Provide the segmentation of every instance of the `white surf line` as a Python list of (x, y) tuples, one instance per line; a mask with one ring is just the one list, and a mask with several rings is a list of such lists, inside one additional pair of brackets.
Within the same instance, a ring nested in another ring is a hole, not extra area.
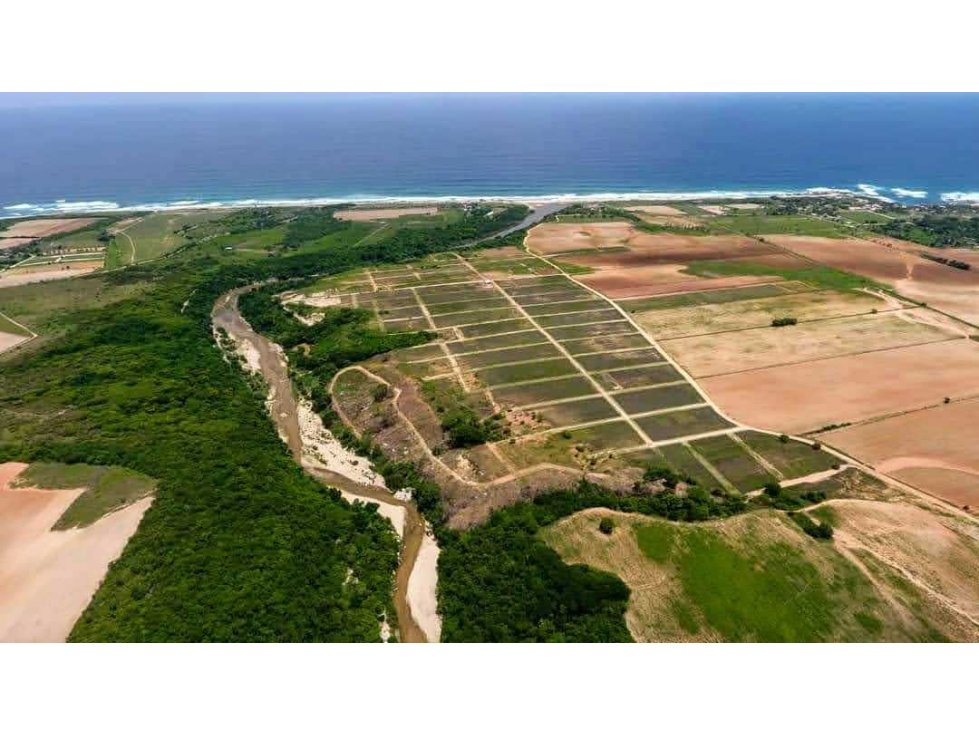
[(641, 440), (648, 443), (650, 439), (634, 420), (627, 413), (621, 406), (616, 403), (601, 384), (589, 373), (581, 365), (561, 344), (549, 334), (518, 304), (514, 298), (501, 287), (495, 280), (494, 285), (511, 303), (517, 310), (544, 334), (547, 338), (572, 364), (607, 402), (636, 433)]
[[(463, 391), (466, 391), (466, 385), (458, 363), (453, 355), (443, 341), (440, 345), (445, 355), (452, 367), (453, 373)], [(437, 331), (434, 321), (423, 300), (419, 294), (412, 288), (411, 290), (424, 317), (433, 331)]]

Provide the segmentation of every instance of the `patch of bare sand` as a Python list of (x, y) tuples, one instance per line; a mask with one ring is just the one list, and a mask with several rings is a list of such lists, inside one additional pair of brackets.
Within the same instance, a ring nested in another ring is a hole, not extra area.
[(0, 353), (13, 348), (23, 342), (29, 340), (29, 337), (0, 331)]
[(75, 231), (96, 222), (99, 218), (73, 218), (69, 219), (40, 219), (19, 221), (9, 227), (1, 233), (0, 237), (7, 238), (15, 237), (38, 238)]
[(17, 237), (5, 237), (0, 240), (0, 250), (13, 249), (33, 242), (33, 238)]
[(64, 641), (99, 586), (111, 562), (118, 558), (152, 502), (153, 497), (147, 497), (100, 519), (88, 527), (54, 532), (50, 529), (83, 490), (9, 489), (9, 483), (26, 468), (25, 464), (0, 464), (0, 641)]
[(437, 610), (437, 565), (440, 549), (432, 535), (426, 532), (408, 582), (407, 593), (407, 601), (413, 618), (425, 634), (428, 642), (439, 642), (441, 633), (442, 621)]
[(705, 377), (749, 370), (756, 370), (777, 365), (801, 362), (950, 339), (953, 335), (932, 325), (898, 318), (899, 312), (883, 312), (828, 320), (801, 322), (796, 325), (779, 328), (769, 326), (745, 332), (739, 331), (671, 339), (663, 343), (664, 348), (695, 377)]
[(727, 207), (718, 205), (698, 205), (700, 209), (710, 214), (717, 215), (723, 215), (727, 213)]
[(365, 221), (391, 219), (413, 215), (433, 215), (439, 212), (438, 207), (407, 207), (405, 208), (371, 209), (354, 209), (338, 211), (334, 216), (338, 219), (348, 221)]
[(733, 203), (726, 206), (731, 209), (742, 210), (753, 210), (762, 208), (762, 205), (757, 203)]
[(633, 206), (627, 207), (627, 211), (638, 212), (658, 216), (682, 216), (686, 213), (672, 206), (666, 205), (644, 205), (640, 206)]
[(11, 287), (34, 283), (65, 279), (85, 275), (102, 267), (102, 261), (80, 261), (82, 262), (60, 263), (53, 265), (9, 269), (0, 273), (0, 288)]

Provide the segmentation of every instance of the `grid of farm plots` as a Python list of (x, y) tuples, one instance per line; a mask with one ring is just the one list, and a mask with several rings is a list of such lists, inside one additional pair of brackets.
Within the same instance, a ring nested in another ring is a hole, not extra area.
[(499, 261), (486, 256), (445, 254), (415, 264), (368, 270), (342, 283), (341, 303), (373, 310), (386, 330), (436, 330), (441, 341), (399, 352), (402, 368), (421, 381), (447, 381), (469, 392), (483, 392), (495, 406), (535, 417), (530, 426), (517, 426), (517, 441), (500, 441), (495, 447), (515, 469), (526, 468), (545, 460), (563, 464), (572, 446), (586, 445), (591, 454), (619, 455), (633, 463), (662, 461), (700, 481), (742, 491), (757, 489), (767, 481), (792, 479), (829, 468), (832, 458), (795, 442), (785, 446), (769, 435), (737, 429), (706, 404), (703, 397), (662, 355), (645, 336), (610, 303), (537, 258), (516, 256)]

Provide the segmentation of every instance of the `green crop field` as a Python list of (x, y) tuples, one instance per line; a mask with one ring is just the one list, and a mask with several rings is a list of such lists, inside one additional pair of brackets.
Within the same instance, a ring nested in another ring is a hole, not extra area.
[(538, 415), (551, 425), (555, 427), (567, 426), (577, 424), (614, 418), (618, 414), (612, 406), (601, 396), (535, 408), (532, 412)]
[(518, 406), (530, 405), (555, 400), (597, 393), (588, 380), (580, 376), (573, 376), (519, 385), (493, 388), (492, 393), (498, 402)]
[(633, 415), (663, 409), (704, 402), (702, 396), (689, 384), (647, 388), (626, 393), (615, 394), (614, 399), (628, 414)]
[(767, 471), (756, 462), (754, 458), (729, 436), (718, 436), (691, 442), (691, 447), (719, 471), (740, 491), (746, 492), (758, 489), (766, 483), (775, 479)]
[(457, 358), (460, 365), (464, 370), (475, 370), (513, 362), (528, 362), (546, 359), (552, 359), (561, 357), (561, 353), (551, 343), (544, 343), (535, 345), (501, 349), (491, 351), (471, 353)]
[(616, 309), (606, 308), (555, 316), (536, 317), (535, 321), (543, 328), (548, 329), (556, 327), (571, 326), (596, 322), (604, 322), (624, 319)]
[(447, 346), (453, 354), (459, 354), (484, 350), (528, 345), (547, 342), (545, 336), (535, 329), (497, 336), (492, 336), (448, 342)]
[(630, 349), (637, 349), (650, 345), (645, 336), (635, 333), (626, 335), (605, 337), (597, 337), (574, 340), (564, 340), (560, 343), (573, 355), (587, 354), (611, 350)]
[(773, 296), (780, 296), (786, 293), (783, 284), (762, 284), (762, 285), (697, 292), (677, 295), (625, 300), (618, 301), (620, 305), (632, 314), (652, 310), (678, 308), (688, 306), (733, 302)]
[(821, 450), (814, 450), (811, 446), (798, 441), (781, 442), (777, 436), (751, 431), (739, 434), (739, 438), (777, 469), (788, 479), (805, 476), (827, 470), (840, 461), (833, 456)]
[(730, 229), (747, 235), (786, 234), (841, 238), (847, 236), (846, 230), (835, 223), (806, 216), (753, 214), (738, 214), (714, 217), (710, 221), (710, 226), (714, 229)]
[(644, 365), (664, 361), (663, 357), (654, 347), (643, 348), (619, 352), (611, 352), (582, 356), (576, 358), (583, 368), (589, 371), (599, 371), (625, 367)]
[(578, 372), (573, 364), (565, 358), (544, 360), (531, 363), (484, 369), (476, 373), (478, 377), (482, 382), (491, 387), (495, 385), (567, 375)]
[(641, 367), (627, 368), (609, 371), (596, 375), (596, 379), (610, 390), (626, 389), (683, 380), (681, 374), (672, 366), (666, 363)]
[(729, 423), (709, 407), (702, 407), (688, 410), (679, 410), (667, 413), (640, 418), (635, 421), (652, 440), (666, 440), (705, 433), (730, 427)]

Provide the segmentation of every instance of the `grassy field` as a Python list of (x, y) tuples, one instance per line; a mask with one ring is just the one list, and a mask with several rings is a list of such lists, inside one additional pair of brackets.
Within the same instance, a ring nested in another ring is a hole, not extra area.
[(797, 441), (780, 441), (777, 436), (757, 432), (750, 431), (739, 434), (739, 438), (783, 474), (786, 479), (791, 479), (821, 472), (829, 469), (840, 460), (822, 450), (815, 450), (810, 446)]
[(710, 408), (704, 407), (688, 410), (680, 410), (641, 418), (636, 421), (646, 434), (653, 440), (666, 440), (689, 435), (694, 435), (727, 428), (730, 424)]
[(615, 401), (630, 415), (703, 402), (703, 399), (692, 385), (683, 384), (663, 387), (652, 387), (614, 396)]
[[(625, 620), (634, 638), (643, 641), (797, 642), (894, 640), (921, 641), (944, 639), (939, 627), (944, 621), (912, 586), (879, 592), (873, 582), (828, 543), (812, 540), (782, 513), (762, 512), (704, 524), (689, 525), (599, 510), (579, 513), (544, 529), (540, 535), (568, 563), (580, 563), (618, 575), (632, 590)], [(616, 527), (609, 537), (597, 531), (600, 517), (611, 517)]]
[(832, 222), (805, 216), (753, 214), (739, 214), (714, 217), (709, 220), (711, 228), (732, 230), (748, 235), (787, 234), (841, 238), (847, 236), (845, 230)]
[(90, 525), (105, 515), (129, 505), (153, 492), (156, 485), (156, 481), (137, 472), (121, 467), (93, 466), (85, 464), (33, 463), (16, 480), (15, 486), (29, 486), (50, 489), (85, 489), (58, 520), (52, 529), (59, 530)]
[(750, 276), (777, 276), (787, 280), (800, 281), (816, 288), (832, 289), (841, 291), (868, 288), (888, 290), (886, 286), (864, 277), (825, 266), (817, 265), (800, 268), (779, 268), (761, 264), (744, 262), (736, 260), (693, 261), (687, 265), (683, 272), (703, 277)]
[(195, 226), (225, 216), (224, 212), (204, 211), (193, 212), (158, 212), (147, 215), (137, 222), (125, 228), (123, 232), (116, 235), (115, 242), (119, 249), (121, 259), (126, 264), (154, 259), (186, 242), (186, 238), (179, 232), (182, 228)]
[(728, 479), (734, 487), (743, 492), (747, 492), (761, 488), (766, 483), (774, 479), (746, 450), (729, 436), (716, 436), (692, 442), (690, 446)]

